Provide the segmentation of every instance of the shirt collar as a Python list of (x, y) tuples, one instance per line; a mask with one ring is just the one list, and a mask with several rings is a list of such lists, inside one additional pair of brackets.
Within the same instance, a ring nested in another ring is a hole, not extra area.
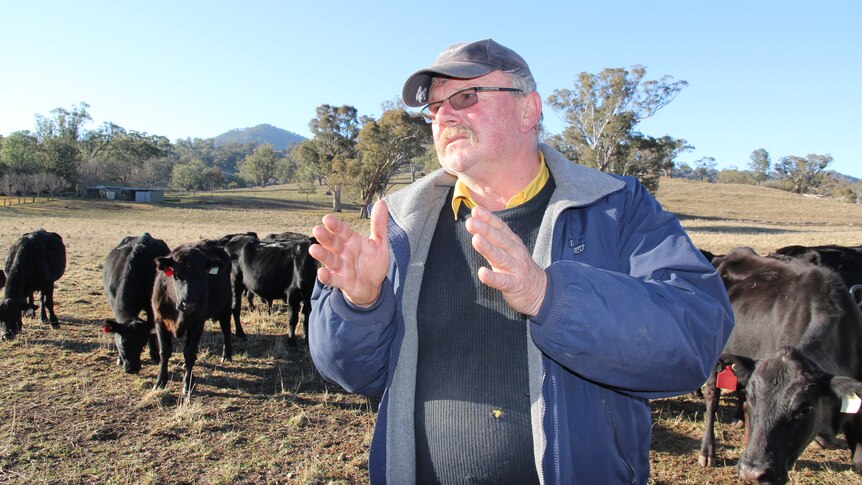
[[(528, 201), (541, 191), (549, 179), (549, 170), (544, 158), (544, 154), (540, 150), (540, 170), (536, 176), (524, 189), (513, 196), (507, 203), (506, 208), (511, 208), (522, 204)], [(473, 201), (469, 189), (459, 178), (455, 183), (452, 202), (452, 208), (456, 221), (458, 218), (458, 212), (462, 204), (470, 210), (478, 204)]]

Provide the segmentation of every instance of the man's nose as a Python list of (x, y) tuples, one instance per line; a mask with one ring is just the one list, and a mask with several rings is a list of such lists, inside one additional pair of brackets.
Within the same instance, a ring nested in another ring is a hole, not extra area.
[(460, 118), (459, 110), (454, 109), (451, 104), (449, 99), (446, 99), (439, 107), (437, 112), (435, 116), (435, 122), (439, 124), (444, 124), (459, 120)]

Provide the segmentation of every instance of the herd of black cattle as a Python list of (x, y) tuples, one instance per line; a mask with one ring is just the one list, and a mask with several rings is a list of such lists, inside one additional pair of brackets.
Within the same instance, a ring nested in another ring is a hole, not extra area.
[[(736, 326), (702, 393), (706, 401), (705, 428), (699, 459), (701, 466), (716, 465), (714, 426), (721, 388), (734, 391), (738, 399), (737, 418), (745, 422), (747, 442), (737, 468), (742, 479), (764, 483), (785, 483), (789, 470), (812, 440), (827, 448), (838, 445), (836, 433), (843, 432), (855, 466), (862, 473), (862, 360), (862, 246), (788, 246), (764, 257), (745, 247), (734, 248), (724, 256), (702, 251), (723, 279), (736, 319)], [(126, 237), (108, 254), (103, 267), (103, 285), (115, 319), (105, 319), (104, 331), (114, 335), (119, 364), (130, 374), (140, 370), (142, 349), (149, 344), (150, 357), (161, 364), (154, 389), (163, 388), (168, 380), (167, 363), (172, 353), (172, 338), (184, 338), (183, 395), (189, 395), (193, 387), (192, 373), (206, 319), (218, 320), (223, 334), (223, 361), (232, 360), (231, 316), (237, 338), (246, 338), (240, 320), (241, 297), (245, 294), (252, 309), (255, 295), (271, 307), (274, 300), (285, 300), (290, 308), (288, 345), (296, 345), (295, 331), (301, 307), (307, 340), (310, 299), (318, 266), (307, 252), (314, 238), (298, 233), (273, 234), (261, 239), (251, 231), (180, 246), (171, 251), (165, 242), (146, 234)], [(35, 312), (34, 291), (41, 292), (41, 320), (58, 326), (53, 306), (53, 286), (65, 271), (66, 255), (61, 235), (41, 230), (23, 235), (10, 248), (0, 280), (5, 285), (0, 310), (0, 337), (10, 339), (22, 330), (22, 314)]]
[[(290, 308), (288, 345), (296, 345), (296, 328), (301, 307), (306, 339), (311, 295), (318, 265), (307, 253), (314, 238), (295, 233), (272, 234), (261, 240), (253, 231), (179, 246), (171, 251), (165, 242), (146, 233), (140, 236), (126, 236), (107, 256), (103, 266), (103, 285), (114, 319), (105, 319), (104, 332), (112, 334), (118, 351), (118, 362), (128, 374), (140, 371), (143, 348), (148, 345), (150, 357), (161, 364), (154, 389), (164, 388), (168, 380), (168, 361), (172, 355), (172, 337), (182, 338), (184, 362), (183, 395), (189, 396), (193, 388), (193, 370), (206, 319), (219, 321), (223, 336), (223, 362), (232, 360), (232, 350), (230, 320), (233, 315), (236, 338), (246, 339), (240, 320), (241, 297), (245, 294), (252, 309), (254, 295), (265, 301), (271, 311), (273, 300), (285, 300)], [(0, 304), (0, 338), (11, 339), (22, 330), (22, 314), (35, 311), (34, 292), (39, 290), (41, 297), (41, 320), (57, 327), (58, 321), (53, 308), (53, 284), (63, 275), (66, 265), (65, 245), (60, 234), (41, 230), (22, 235), (10, 248), (0, 280), (5, 283), (3, 300)]]

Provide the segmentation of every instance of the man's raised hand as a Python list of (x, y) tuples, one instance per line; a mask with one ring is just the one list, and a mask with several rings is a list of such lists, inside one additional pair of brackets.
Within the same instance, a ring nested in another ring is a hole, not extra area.
[(472, 246), (490, 263), (491, 269), (483, 267), (479, 269), (478, 276), (482, 283), (501, 291), (505, 300), (514, 310), (529, 316), (537, 315), (544, 299), (547, 286), (547, 276), (544, 270), (533, 261), (530, 253), (522, 241), (502, 220), (486, 209), (477, 206), (472, 211), (472, 217), (466, 221), (466, 228), (472, 235)]
[(318, 243), (311, 246), (309, 250), (310, 255), (324, 265), (318, 269), (317, 276), (322, 284), (340, 289), (348, 300), (357, 306), (366, 307), (376, 302), (389, 267), (389, 252), (387, 234), (388, 213), (386, 203), (381, 200), (376, 203), (371, 214), (370, 237), (365, 237), (331, 214), (324, 217), (321, 224), (314, 227), (312, 231)]

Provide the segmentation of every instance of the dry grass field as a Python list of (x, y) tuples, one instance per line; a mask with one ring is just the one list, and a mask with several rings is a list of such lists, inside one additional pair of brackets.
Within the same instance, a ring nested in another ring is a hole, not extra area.
[[(24, 332), (13, 342), (0, 342), (0, 483), (367, 483), (367, 451), (374, 419), (374, 401), (345, 393), (317, 376), (303, 347), (291, 348), (285, 345), (287, 316), (282, 309), (272, 314), (243, 311), (248, 340), (236, 342), (234, 362), (220, 363), (222, 338), (216, 324), (208, 322), (196, 371), (197, 385), (191, 400), (179, 403), (182, 357), (176, 350), (171, 362), (172, 378), (165, 391), (151, 392), (158, 366), (146, 362), (139, 375), (125, 375), (117, 365), (111, 336), (101, 333), (101, 321), (111, 315), (101, 284), (101, 262), (122, 237), (148, 232), (172, 245), (235, 232), (307, 232), (328, 211), (329, 200), (320, 193), (307, 198), (288, 185), (271, 188), (183, 197), (158, 205), (68, 199), (0, 208), (0, 255), (21, 234), (41, 227), (62, 234), (67, 245), (68, 265), (65, 276), (56, 283), (55, 301), (62, 328), (55, 330), (35, 319), (24, 318)], [(697, 245), (720, 254), (737, 245), (749, 245), (762, 254), (787, 244), (862, 244), (862, 207), (811, 199), (769, 189), (663, 180), (657, 196), (666, 209), (676, 212)], [(718, 432), (720, 467), (701, 470), (696, 462), (703, 425), (703, 405), (690, 396), (654, 401), (653, 483), (735, 483), (734, 467), (742, 449), (742, 431), (731, 424), (734, 402), (723, 398)], [(823, 450), (812, 444), (791, 473), (791, 483), (862, 483), (852, 468), (847, 450)], [(346, 206), (345, 219), (364, 232), (367, 224), (356, 217), (356, 207)]]

